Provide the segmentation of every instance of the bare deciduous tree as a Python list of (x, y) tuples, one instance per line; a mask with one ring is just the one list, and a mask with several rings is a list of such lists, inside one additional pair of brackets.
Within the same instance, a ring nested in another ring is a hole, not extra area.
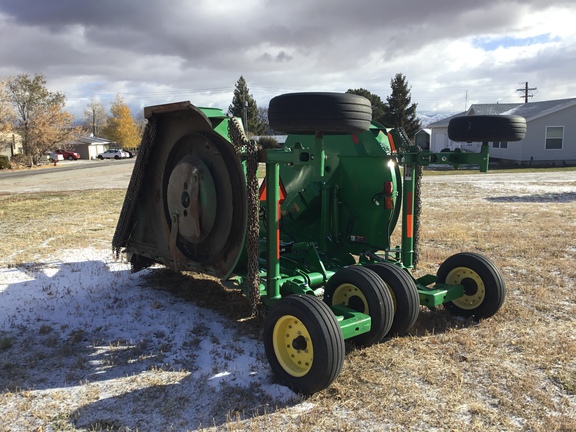
[(44, 153), (69, 140), (79, 131), (72, 126), (74, 116), (64, 111), (65, 97), (62, 93), (49, 91), (46, 86), (46, 80), (42, 74), (36, 74), (33, 78), (26, 74), (22, 74), (7, 80), (6, 87), (8, 97), (16, 112), (16, 119), (13, 128), (21, 135), (24, 154), (30, 158), (31, 164), (36, 164)]
[(2, 81), (0, 84), (0, 132), (7, 132), (11, 131), (15, 120), (16, 120), (16, 116), (8, 94), (6, 90), (6, 82)]
[(97, 97), (93, 97), (89, 103), (84, 111), (84, 123), (87, 129), (95, 136), (101, 133), (105, 126), (107, 121), (107, 115), (105, 107), (101, 103)]

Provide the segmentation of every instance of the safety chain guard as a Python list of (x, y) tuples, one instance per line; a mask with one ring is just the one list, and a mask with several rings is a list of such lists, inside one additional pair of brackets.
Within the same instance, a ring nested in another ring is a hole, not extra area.
[(114, 255), (118, 260), (121, 250), (121, 248), (127, 244), (131, 230), (130, 223), (133, 218), (133, 215), (143, 182), (144, 177), (150, 158), (151, 151), (156, 135), (156, 120), (152, 118), (148, 120), (139, 148), (138, 156), (135, 163), (134, 172), (137, 175), (132, 175), (129, 184), (112, 243)]
[(247, 280), (249, 292), (249, 296), (252, 309), (252, 316), (256, 315), (260, 297), (259, 256), (260, 256), (259, 245), (259, 188), (257, 174), (259, 161), (258, 150), (256, 142), (247, 138), (236, 117), (230, 117), (228, 125), (228, 132), (235, 150), (238, 155), (245, 152), (246, 156), (248, 210), (247, 245)]
[(419, 261), (420, 238), (421, 226), (420, 222), (421, 218), (421, 211), (422, 207), (421, 200), (421, 188), (423, 168), (421, 164), (416, 164), (415, 170), (414, 199), (414, 222), (415, 220), (413, 231), (413, 249), (414, 253), (413, 258), (413, 263), (415, 269)]
[[(416, 269), (419, 259), (420, 234), (421, 223), (420, 225), (422, 204), (421, 199), (421, 183), (423, 171), (423, 166), (417, 163), (416, 162), (414, 176), (415, 176), (414, 183), (414, 210), (413, 215), (414, 219), (413, 236), (413, 265)], [(418, 146), (412, 146), (409, 138), (403, 128), (398, 128), (397, 130), (402, 142), (399, 147), (405, 151), (411, 151), (412, 148), (417, 152), (423, 150)]]

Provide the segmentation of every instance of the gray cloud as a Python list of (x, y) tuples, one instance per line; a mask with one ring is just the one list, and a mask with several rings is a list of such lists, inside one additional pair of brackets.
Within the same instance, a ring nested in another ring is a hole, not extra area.
[(576, 87), (572, 82), (576, 57), (576, 32), (565, 29), (562, 35), (536, 53), (526, 52), (509, 61), (498, 60), (495, 53), (476, 52), (471, 41), (476, 38), (540, 30), (531, 28), (530, 19), (559, 8), (559, 16), (576, 18), (572, 2), (503, 2), (499, 0), (479, 0), (473, 3), (453, 0), (423, 1), (341, 0), (293, 0), (289, 2), (273, 0), (169, 1), (102, 0), (87, 2), (72, 0), (0, 0), (0, 78), (21, 73), (45, 73), (50, 86), (67, 94), (70, 108), (79, 106), (92, 96), (122, 93), (136, 104), (160, 103), (175, 98), (190, 97), (195, 104), (228, 106), (236, 79), (242, 74), (260, 105), (265, 105), (272, 96), (285, 91), (326, 90), (342, 91), (362, 87), (386, 97), (390, 79), (396, 72), (404, 73), (412, 86), (413, 98), (422, 110), (443, 107), (460, 108), (461, 103), (453, 102), (468, 90), (482, 102), (492, 102), (514, 90), (519, 81), (529, 80), (536, 86), (548, 86), (540, 94), (548, 98), (576, 96)]
[(270, 63), (270, 62), (274, 62), (278, 63), (287, 62), (291, 61), (294, 58), (283, 50), (277, 53), (279, 54), (273, 55), (267, 52), (263, 53), (258, 59), (260, 61)]

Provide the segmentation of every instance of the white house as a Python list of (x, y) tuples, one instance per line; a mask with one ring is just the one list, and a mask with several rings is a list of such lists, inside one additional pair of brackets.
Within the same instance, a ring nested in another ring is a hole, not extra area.
[(11, 159), (15, 154), (23, 153), (22, 143), (22, 139), (20, 135), (15, 133), (9, 132), (0, 132), (0, 155), (4, 155)]
[(96, 159), (96, 156), (112, 147), (117, 147), (117, 144), (115, 142), (105, 139), (92, 136), (85, 137), (81, 137), (68, 145), (75, 151), (79, 153), (82, 159)]
[[(497, 159), (521, 164), (534, 163), (551, 163), (555, 164), (576, 163), (576, 98), (568, 99), (526, 103), (522, 104), (476, 104), (471, 106), (467, 112), (463, 112), (457, 115), (483, 115), (487, 114), (504, 115), (518, 115), (524, 117), (527, 123), (527, 132), (524, 140), (516, 142), (496, 142), (490, 143), (490, 153), (491, 159)], [(447, 132), (449, 121), (452, 117), (428, 125), (431, 130), (431, 151), (438, 152), (445, 148), (478, 151), (481, 143), (462, 143), (449, 140)]]

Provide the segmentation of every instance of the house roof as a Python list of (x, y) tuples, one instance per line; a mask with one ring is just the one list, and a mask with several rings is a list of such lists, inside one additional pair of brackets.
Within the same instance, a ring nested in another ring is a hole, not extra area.
[(521, 104), (474, 104), (466, 111), (427, 125), (431, 128), (440, 127), (447, 127), (450, 120), (455, 117), (467, 115), (516, 115), (524, 117), (528, 121), (545, 116), (569, 107), (576, 105), (576, 98), (567, 99), (546, 101), (525, 103)]
[(576, 98), (570, 98), (572, 99), (567, 99), (546, 101), (523, 104), (519, 106), (502, 113), (506, 115), (516, 115), (524, 117), (527, 121), (542, 117), (572, 106), (576, 105)]
[(475, 104), (471, 105), (467, 112), (467, 115), (498, 115), (522, 105), (524, 105), (520, 103), (510, 104), (501, 104), (498, 103), (494, 104)]
[(110, 144), (115, 142), (102, 138), (100, 138), (92, 136), (87, 136), (85, 137), (80, 137), (76, 140), (80, 143), (88, 144), (92, 145), (103, 144)]

